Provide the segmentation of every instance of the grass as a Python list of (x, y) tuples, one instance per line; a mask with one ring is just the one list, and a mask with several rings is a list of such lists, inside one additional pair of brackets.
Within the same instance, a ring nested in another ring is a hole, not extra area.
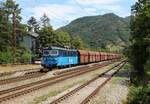
[[(115, 75), (112, 79), (112, 83), (114, 84), (119, 81), (125, 80), (126, 78), (127, 77), (119, 76)], [(130, 65), (128, 62), (127, 64), (125, 64), (121, 70), (124, 71), (125, 71), (125, 73), (129, 71), (130, 71), (131, 66)]]
[(5, 65), (7, 66), (0, 65), (0, 72), (8, 72), (12, 71), (21, 70), (33, 68), (40, 68), (42, 66), (38, 65), (29, 64), (25, 65)]
[(128, 63), (126, 63), (123, 68), (123, 70), (128, 70), (128, 72), (131, 68), (131, 65)]
[(127, 79), (124, 77), (113, 77), (111, 82), (114, 84), (115, 84), (119, 81)]
[(70, 88), (76, 85), (84, 82), (86, 80), (82, 80), (77, 82), (76, 82), (69, 85), (67, 85), (63, 87), (60, 89), (56, 89), (55, 91), (51, 91), (44, 95), (34, 98), (32, 102), (29, 104), (37, 104), (43, 101), (44, 101), (49, 98), (57, 95), (60, 93), (61, 93), (69, 88)]
[[(63, 87), (60, 89), (56, 89), (55, 91), (51, 91), (46, 94), (43, 95), (38, 97), (34, 98), (32, 102), (29, 103), (31, 104), (37, 104), (43, 101), (44, 101), (49, 98), (57, 95), (60, 93), (61, 93), (69, 88), (73, 87), (75, 85), (80, 83), (85, 82), (85, 80), (81, 80), (81, 81), (76, 82), (69, 85), (67, 85)], [(108, 67), (107, 68), (107, 69), (113, 66), (115, 64), (111, 64), (111, 65), (105, 67), (104, 68)], [(98, 74), (94, 74), (90, 77), (93, 77), (97, 75)], [(104, 69), (102, 68), (100, 68), (100, 69)], [(96, 72), (96, 71), (95, 70), (95, 72)]]
[[(96, 68), (100, 70), (96, 70), (92, 73), (96, 73), (91, 76), (93, 77), (97, 76), (102, 72), (98, 71), (101, 70), (103, 73), (105, 69), (106, 70), (107, 70), (113, 67), (115, 64), (114, 63), (107, 66), (100, 68)], [(100, 73), (97, 73), (98, 72)]]

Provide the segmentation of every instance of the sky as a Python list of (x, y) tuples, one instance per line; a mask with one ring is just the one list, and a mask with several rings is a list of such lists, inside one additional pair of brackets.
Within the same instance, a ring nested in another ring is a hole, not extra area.
[[(114, 13), (120, 16), (121, 17), (125, 17), (130, 15), (130, 11), (131, 5), (132, 5), (138, 0), (14, 0), (15, 2), (19, 4), (22, 9), (21, 15), (22, 17), (22, 22), (25, 23), (26, 23), (28, 19), (32, 16), (34, 16), (38, 21), (44, 13), (50, 18), (50, 22), (53, 28), (56, 29), (69, 23), (73, 20), (80, 17), (87, 16), (102, 15), (106, 13)], [(2, 0), (0, 0), (0, 1), (4, 1)]]

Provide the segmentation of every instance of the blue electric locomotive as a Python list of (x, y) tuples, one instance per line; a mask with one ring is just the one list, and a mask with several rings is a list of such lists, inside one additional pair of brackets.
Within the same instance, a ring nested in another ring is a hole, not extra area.
[(77, 50), (71, 49), (62, 48), (51, 46), (43, 50), (42, 62), (41, 64), (44, 68), (48, 68), (51, 69), (55, 67), (62, 67), (71, 65), (75, 65), (78, 64), (78, 55)]

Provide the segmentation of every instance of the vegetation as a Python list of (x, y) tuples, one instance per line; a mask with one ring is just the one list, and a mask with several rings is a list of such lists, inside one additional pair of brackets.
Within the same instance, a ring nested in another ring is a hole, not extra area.
[[(19, 38), (20, 38), (26, 33), (26, 29), (25, 25), (20, 23), (21, 19), (20, 15), (21, 11), (21, 10), (18, 4), (17, 4), (12, 0), (6, 0), (5, 2), (1, 2), (0, 7), (0, 41), (1, 39), (0, 44), (0, 54), (1, 56), (0, 63), (12, 63), (14, 61), (18, 62), (17, 58), (19, 53), (17, 53), (17, 50), (20, 50)], [(14, 33), (18, 35), (15, 36)], [(13, 49), (13, 53), (12, 51)]]
[(9, 48), (4, 51), (0, 51), (0, 64), (5, 64), (13, 62), (12, 61), (12, 57), (13, 59), (12, 54), (12, 53), (10, 49)]
[(150, 85), (149, 81), (150, 77), (149, 71), (150, 73), (150, 1), (148, 0), (138, 0), (135, 5), (132, 6), (132, 10), (131, 27), (131, 32), (130, 45), (127, 51), (128, 53), (129, 60), (133, 68), (131, 75), (131, 84), (130, 91), (128, 95), (128, 99), (127, 104), (149, 104), (150, 100), (150, 95), (149, 97), (150, 91)]
[(38, 32), (40, 27), (39, 26), (39, 25), (35, 17), (31, 16), (33, 17), (29, 17), (31, 18), (27, 21), (28, 27), (28, 31), (31, 31)]
[(150, 24), (150, 5), (149, 0), (140, 0), (132, 7), (132, 11), (131, 28), (131, 36), (130, 41), (131, 43), (129, 49), (129, 58), (134, 70), (133, 71), (131, 78), (132, 78), (131, 81), (135, 84), (143, 84), (141, 85), (148, 83), (146, 82), (145, 81), (145, 77), (148, 70), (145, 66), (149, 59), (150, 55), (150, 28), (149, 30)]
[[(83, 43), (80, 37), (75, 37), (71, 38), (69, 34), (67, 32), (61, 31), (58, 32), (53, 30), (52, 26), (50, 24), (50, 20), (46, 14), (43, 15), (39, 21), (34, 17), (32, 16), (27, 22), (27, 24), (22, 24), (21, 21), (21, 15), (20, 17), (21, 10), (18, 3), (17, 5), (16, 2), (12, 0), (5, 0), (7, 1), (0, 2), (0, 47), (0, 63), (2, 64), (13, 63), (27, 63), (31, 61), (33, 59), (37, 57), (40, 58), (43, 47), (50, 46), (50, 45), (59, 46), (65, 46), (72, 47), (77, 49), (81, 49)], [(36, 50), (30, 50), (26, 48), (24, 44), (23, 46), (21, 40), (22, 42), (23, 37), (27, 35), (29, 31), (32, 32), (38, 33), (40, 35), (37, 37), (36, 44)]]
[(80, 81), (75, 82), (69, 85), (66, 85), (61, 88), (58, 89), (58, 88), (52, 91), (51, 91), (44, 95), (34, 98), (32, 102), (28, 104), (38, 104), (42, 102), (43, 101), (44, 101), (49, 98), (57, 95), (60, 93), (61, 93), (66, 90), (78, 84), (80, 84), (84, 82), (84, 80), (80, 80)]
[(25, 63), (29, 63), (31, 61), (31, 57), (32, 57), (30, 53), (31, 52), (26, 51), (22, 53), (20, 62)]
[[(66, 46), (71, 47), (77, 49), (85, 49), (106, 51), (119, 51), (125, 47), (124, 52), (128, 57), (133, 70), (131, 74), (131, 85), (130, 91), (128, 97), (128, 104), (148, 104), (150, 101), (149, 95), (150, 91), (150, 86), (149, 82), (150, 76), (150, 0), (138, 0), (132, 7), (132, 15), (128, 17), (124, 18), (119, 17), (112, 13), (96, 16), (92, 16), (84, 17), (74, 20), (70, 24), (55, 31), (53, 29), (50, 23), (50, 20), (46, 14), (44, 14), (39, 21), (34, 17), (31, 17), (26, 24), (22, 24), (21, 21), (22, 18), (20, 14), (21, 10), (20, 6), (13, 0), (6, 0), (4, 1), (0, 1), (0, 64), (17, 63), (27, 63), (31, 61), (32, 57), (40, 56), (43, 47), (46, 47), (51, 45), (58, 46)], [(37, 43), (36, 52), (30, 52), (33, 50), (28, 50), (26, 46), (22, 46), (21, 42), (20, 42), (23, 38), (30, 31), (35, 32), (39, 34), (37, 38)], [(128, 70), (129, 66), (126, 66)], [(131, 21), (131, 24), (128, 22)]]
[(53, 31), (52, 28), (53, 27), (44, 27), (40, 29), (38, 33), (39, 33), (39, 39), (41, 47), (45, 47), (49, 45), (49, 44), (54, 45), (56, 42), (56, 36)]
[(129, 92), (127, 104), (149, 104), (150, 100), (150, 95), (149, 97), (150, 89), (150, 84), (148, 84), (147, 87), (145, 87), (137, 86), (139, 87), (133, 86), (130, 87), (130, 92)]
[(57, 38), (57, 42), (59, 43), (56, 43), (60, 46), (70, 46), (71, 42), (70, 44), (71, 39), (69, 34), (67, 32), (59, 31), (61, 32), (56, 32)]
[(83, 49), (83, 42), (80, 37), (81, 36), (76, 35), (78, 36), (73, 37), (71, 43), (73, 48), (78, 49)]
[[(96, 16), (91, 16), (79, 18), (73, 21), (68, 25), (58, 29), (57, 31), (64, 31), (68, 32), (71, 36), (71, 37), (75, 37), (76, 35), (80, 36), (83, 41), (84, 45), (87, 48), (91, 48), (94, 50), (102, 50), (104, 49), (109, 51), (109, 50), (112, 46), (117, 47), (112, 50), (110, 51), (114, 51), (117, 50), (118, 52), (118, 48), (120, 48), (124, 47), (124, 45), (128, 43), (128, 39), (130, 34), (130, 27), (129, 25), (130, 17), (123, 18), (119, 17), (116, 15), (112, 13), (110, 13), (108, 14)], [(111, 47), (109, 47), (110, 45)]]

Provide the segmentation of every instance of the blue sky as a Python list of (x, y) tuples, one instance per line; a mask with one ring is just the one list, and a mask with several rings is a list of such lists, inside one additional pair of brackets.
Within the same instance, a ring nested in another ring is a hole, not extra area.
[(130, 7), (138, 0), (13, 0), (17, 3), (19, 3), (21, 8), (22, 8), (22, 12), (21, 14), (23, 18), (22, 22), (24, 23), (32, 16), (33, 16), (38, 19), (45, 13), (47, 14), (51, 21), (50, 22), (54, 29), (58, 28), (67, 24), (71, 21), (77, 18), (85, 16), (101, 15), (107, 13), (114, 13), (122, 17), (125, 17), (130, 15)]

